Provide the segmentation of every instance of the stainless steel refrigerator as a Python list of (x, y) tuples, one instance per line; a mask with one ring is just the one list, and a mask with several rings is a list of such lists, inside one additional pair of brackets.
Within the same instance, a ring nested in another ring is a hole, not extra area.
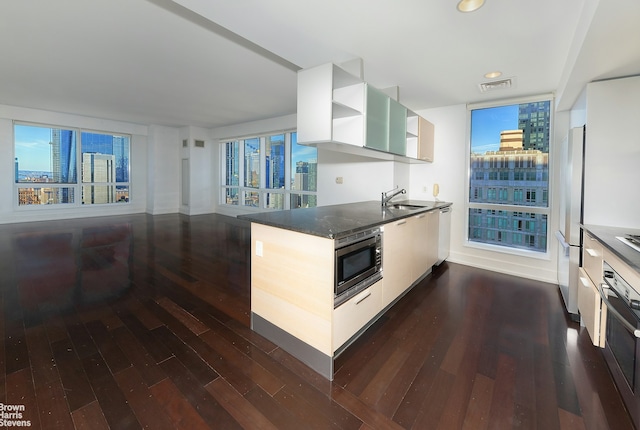
[(582, 239), (582, 232), (579, 224), (583, 222), (584, 182), (584, 165), (585, 131), (584, 127), (570, 129), (568, 136), (561, 142), (560, 161), (560, 171), (561, 175), (560, 192), (560, 216), (559, 229), (555, 234), (558, 241), (558, 281), (566, 309), (573, 320), (579, 321), (577, 301), (578, 287), (578, 269), (581, 263)]

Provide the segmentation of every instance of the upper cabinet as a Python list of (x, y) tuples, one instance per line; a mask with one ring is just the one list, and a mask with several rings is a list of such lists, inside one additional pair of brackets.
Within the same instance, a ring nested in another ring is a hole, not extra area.
[(389, 152), (389, 133), (390, 129), (389, 118), (390, 98), (380, 91), (366, 84), (366, 108), (364, 117), (365, 121), (365, 125), (364, 146), (369, 148)]
[(432, 162), (433, 160), (434, 148), (434, 135), (435, 129), (433, 124), (425, 119), (414, 113), (409, 113), (407, 119), (407, 147), (406, 156), (425, 161)]
[(336, 65), (331, 63), (298, 71), (297, 120), (298, 144), (315, 145), (364, 155), (375, 158), (392, 159), (406, 162), (421, 161), (433, 161), (434, 126), (387, 95)]

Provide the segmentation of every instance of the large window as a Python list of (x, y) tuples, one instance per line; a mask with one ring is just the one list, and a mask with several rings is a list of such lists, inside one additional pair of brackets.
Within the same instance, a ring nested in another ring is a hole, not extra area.
[(19, 206), (44, 205), (67, 205), (71, 206), (129, 202), (130, 146), (130, 136), (95, 132), (76, 129), (51, 127), (16, 123), (14, 127), (15, 169), (15, 181)]
[(223, 204), (270, 209), (291, 209), (303, 207), (313, 207), (317, 205), (317, 152), (315, 148), (297, 144), (297, 133), (291, 132), (226, 141), (222, 143), (223, 159), (222, 177)]
[(501, 246), (505, 249), (522, 249), (543, 253), (547, 252), (548, 230), (549, 148), (551, 124), (551, 100), (543, 99), (517, 104), (476, 108), (471, 108), (470, 163), (468, 211), (468, 240), (475, 243)]

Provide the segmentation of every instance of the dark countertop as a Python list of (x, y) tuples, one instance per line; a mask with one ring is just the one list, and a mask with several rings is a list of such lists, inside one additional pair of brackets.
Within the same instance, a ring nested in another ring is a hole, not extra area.
[(615, 237), (629, 234), (640, 235), (640, 229), (634, 229), (618, 227), (613, 227), (593, 225), (582, 225), (582, 228), (601, 243), (605, 247), (612, 252), (630, 267), (640, 273), (640, 252), (621, 242)]
[(380, 201), (371, 201), (289, 210), (264, 212), (253, 214), (241, 215), (237, 218), (257, 223), (327, 238), (336, 239), (351, 234), (360, 230), (366, 229), (418, 214), (450, 206), (453, 203), (436, 201), (405, 200), (395, 200), (390, 204), (400, 204), (422, 206), (418, 209), (406, 209), (382, 208)]

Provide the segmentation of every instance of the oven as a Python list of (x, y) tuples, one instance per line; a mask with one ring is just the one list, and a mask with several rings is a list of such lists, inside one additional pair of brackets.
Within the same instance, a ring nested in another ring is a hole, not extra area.
[(606, 315), (606, 331), (604, 355), (607, 363), (617, 387), (630, 414), (636, 428), (640, 428), (640, 293), (633, 288), (605, 261), (603, 265), (603, 282), (600, 287), (600, 294), (603, 300), (603, 304), (607, 306)]
[(371, 229), (367, 229), (339, 239), (335, 240), (335, 273), (334, 306), (336, 307), (382, 278), (382, 230), (379, 226)]

